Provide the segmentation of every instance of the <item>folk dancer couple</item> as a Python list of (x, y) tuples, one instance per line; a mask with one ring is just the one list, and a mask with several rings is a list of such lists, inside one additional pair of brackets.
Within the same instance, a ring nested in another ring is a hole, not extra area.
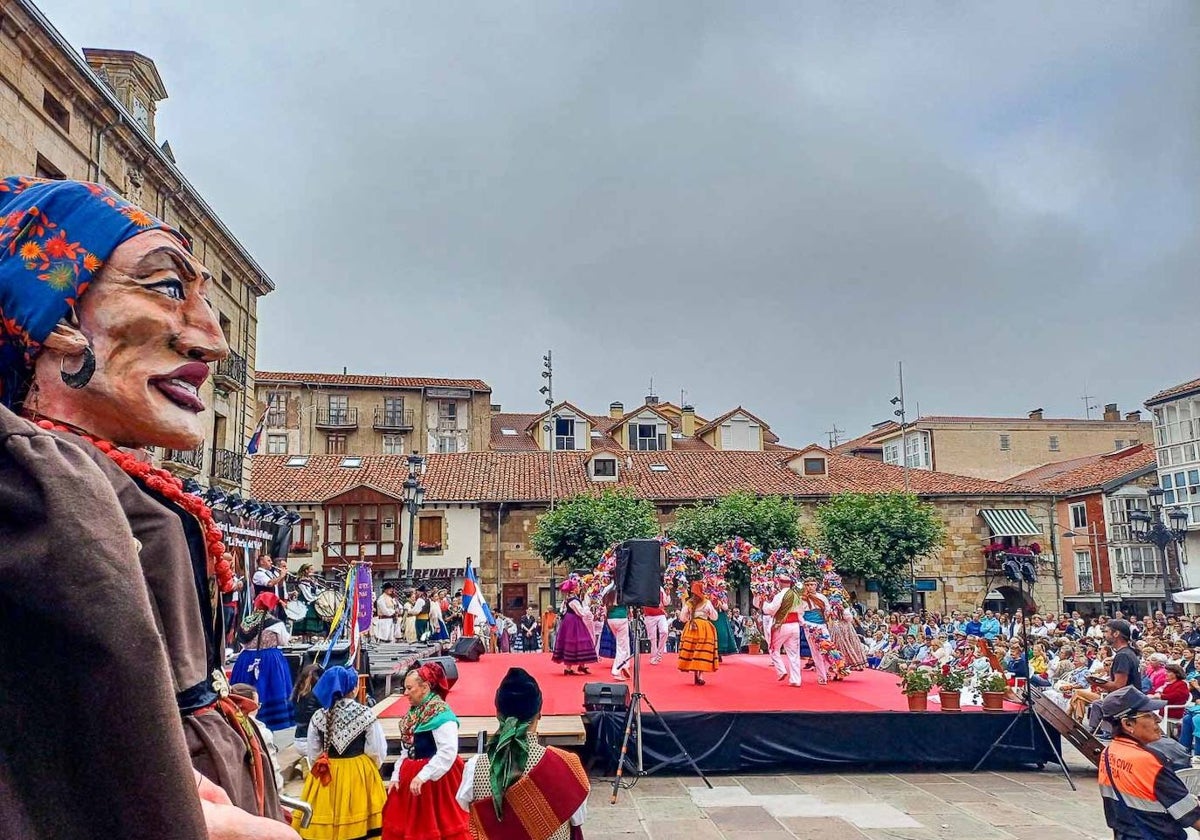
[(802, 684), (802, 665), (800, 653), (800, 638), (803, 631), (820, 684), (826, 684), (831, 675), (829, 665), (821, 645), (830, 641), (825, 620), (830, 607), (828, 600), (816, 590), (816, 579), (804, 579), (802, 590), (796, 590), (794, 577), (779, 574), (775, 579), (779, 589), (775, 596), (764, 604), (764, 629), (770, 644), (770, 657), (780, 682), (787, 678), (789, 686), (798, 687)]
[[(616, 604), (615, 584), (610, 583), (602, 593), (602, 600), (606, 613), (607, 626), (615, 642), (615, 649), (611, 673), (614, 678), (622, 680), (630, 678), (631, 649), (633, 630), (630, 624), (629, 606)], [(642, 607), (642, 621), (650, 646), (650, 661), (653, 666), (660, 663), (665, 649), (668, 631), (665, 609), (669, 602), (665, 590), (660, 587), (657, 606)]]

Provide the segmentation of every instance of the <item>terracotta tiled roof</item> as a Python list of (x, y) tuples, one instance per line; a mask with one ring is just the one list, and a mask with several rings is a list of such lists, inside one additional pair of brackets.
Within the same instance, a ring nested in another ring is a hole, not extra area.
[(1197, 379), (1163, 390), (1159, 392), (1146, 401), (1145, 405), (1149, 407), (1158, 403), (1167, 401), (1174, 398), (1190, 394), (1196, 392), (1200, 392), (1200, 379)]
[[(589, 480), (585, 465), (594, 452), (556, 452), (555, 497), (561, 498), (614, 486), (630, 489), (641, 497), (663, 501), (686, 501), (716, 498), (738, 489), (763, 495), (778, 494), (796, 497), (822, 497), (841, 492), (883, 492), (904, 489), (903, 469), (871, 460), (828, 453), (820, 447), (810, 447), (792, 457), (820, 452), (827, 457), (828, 475), (805, 478), (789, 468), (779, 452), (726, 452), (716, 451), (626, 452), (618, 454), (619, 481), (600, 484)], [(428, 456), (424, 483), (429, 501), (505, 502), (543, 502), (549, 499), (548, 454), (541, 452), (478, 452)], [(304, 467), (287, 467), (288, 456), (256, 455), (252, 468), (252, 493), (255, 498), (274, 503), (317, 502), (364, 484), (399, 498), (408, 468), (404, 455), (363, 456), (361, 468), (340, 467), (343, 456), (312, 455)], [(910, 489), (923, 496), (1026, 496), (1043, 494), (1022, 486), (920, 470), (909, 470)]]
[(419, 377), (404, 377), (346, 374), (258, 371), (255, 375), (256, 383), (298, 383), (312, 385), (355, 387), (379, 387), (418, 388), (433, 387), (467, 389), (478, 392), (491, 392), (492, 388), (480, 379), (462, 379)]
[(1075, 459), (1063, 463), (1069, 468), (1053, 473), (1054, 464), (1044, 466), (1013, 477), (1010, 483), (1025, 485), (1047, 492), (1060, 493), (1076, 493), (1097, 488), (1127, 476), (1132, 479), (1151, 470), (1157, 464), (1153, 449), (1143, 444), (1101, 455)]
[[(535, 414), (497, 413), (491, 415), (491, 427), (490, 448), (499, 451), (537, 451), (539, 447), (528, 430), (534, 421), (542, 415)], [(503, 429), (510, 429), (517, 434), (504, 434)]]
[(888, 435), (900, 430), (900, 425), (894, 421), (887, 421), (878, 428), (874, 428), (867, 433), (837, 446), (833, 451), (839, 453), (849, 453), (866, 448), (875, 448), (882, 449), (882, 445), (873, 445), (877, 438)]

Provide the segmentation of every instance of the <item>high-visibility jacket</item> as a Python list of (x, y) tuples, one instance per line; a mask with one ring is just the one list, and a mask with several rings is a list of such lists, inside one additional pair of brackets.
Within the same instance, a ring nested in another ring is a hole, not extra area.
[(1171, 769), (1163, 765), (1158, 757), (1128, 736), (1117, 734), (1101, 756), (1098, 781), (1102, 795), (1106, 821), (1116, 838), (1139, 838), (1146, 836), (1168, 840), (1186, 840), (1185, 829), (1200, 820), (1200, 802)]

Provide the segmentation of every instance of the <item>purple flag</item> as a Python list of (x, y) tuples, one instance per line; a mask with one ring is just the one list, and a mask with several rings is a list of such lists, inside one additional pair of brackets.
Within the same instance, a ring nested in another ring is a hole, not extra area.
[(357, 576), (357, 593), (358, 609), (357, 622), (360, 633), (370, 629), (373, 616), (373, 590), (371, 572), (369, 565), (362, 564), (358, 567)]

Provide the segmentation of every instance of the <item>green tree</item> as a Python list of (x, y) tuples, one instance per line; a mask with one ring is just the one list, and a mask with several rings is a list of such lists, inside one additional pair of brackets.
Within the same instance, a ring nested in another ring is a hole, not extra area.
[(628, 539), (656, 537), (660, 532), (655, 506), (649, 500), (636, 498), (632, 493), (622, 490), (606, 490), (599, 495), (581, 494), (560, 503), (540, 518), (530, 544), (545, 561), (551, 564), (565, 564), (569, 567), (594, 566), (605, 551), (615, 543)]
[(831, 557), (840, 573), (879, 581), (885, 598), (892, 600), (909, 588), (911, 564), (939, 549), (944, 544), (945, 528), (934, 506), (920, 501), (915, 495), (896, 492), (881, 494), (838, 494), (818, 507), (819, 548)]
[[(702, 503), (681, 509), (677, 512), (675, 521), (667, 530), (668, 536), (683, 547), (705, 552), (730, 539), (740, 536), (765, 553), (780, 548), (791, 549), (801, 545), (798, 506), (791, 500), (780, 496), (759, 497), (747, 492), (735, 492), (710, 503)], [(735, 563), (728, 571), (726, 577), (732, 587), (749, 583), (749, 571), (744, 567)]]

